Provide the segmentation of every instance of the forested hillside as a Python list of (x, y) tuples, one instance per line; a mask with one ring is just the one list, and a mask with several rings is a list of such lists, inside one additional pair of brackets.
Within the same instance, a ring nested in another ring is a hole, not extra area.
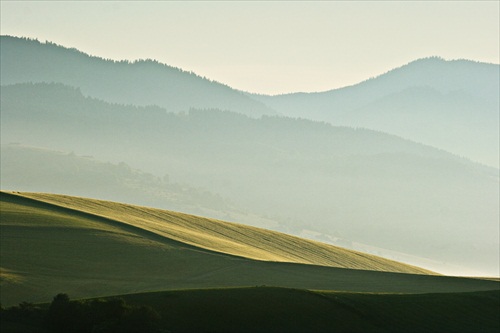
[(57, 82), (80, 88), (84, 95), (115, 103), (139, 105), (158, 105), (172, 112), (187, 111), (190, 107), (205, 108), (217, 108), (236, 111), (255, 117), (265, 114), (276, 114), (270, 108), (238, 91), (220, 83), (209, 80), (187, 71), (166, 65), (150, 59), (140, 60), (134, 62), (109, 60), (89, 55), (75, 49), (71, 49), (48, 42), (44, 43), (34, 40), (1, 35), (1, 85), (29, 82)]

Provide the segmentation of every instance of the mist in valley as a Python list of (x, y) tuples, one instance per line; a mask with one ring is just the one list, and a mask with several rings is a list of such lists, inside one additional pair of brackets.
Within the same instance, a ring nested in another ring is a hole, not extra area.
[(319, 93), (270, 96), (250, 94), (191, 73), (153, 61), (118, 62), (87, 55), (77, 50), (29, 39), (1, 36), (1, 185), (3, 190), (35, 191), (71, 194), (175, 210), (277, 230), (383, 256), (417, 265), (445, 274), (499, 276), (499, 174), (498, 167), (499, 65), (465, 61), (448, 61), (438, 58), (421, 59), (354, 86)]

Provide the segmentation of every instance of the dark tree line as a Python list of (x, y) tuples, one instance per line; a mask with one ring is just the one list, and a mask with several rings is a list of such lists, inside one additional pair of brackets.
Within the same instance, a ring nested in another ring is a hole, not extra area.
[(165, 331), (160, 329), (160, 316), (155, 310), (147, 306), (133, 306), (128, 304), (122, 299), (116, 299), (70, 300), (67, 294), (57, 294), (48, 308), (35, 305), (31, 303), (23, 302), (18, 305), (0, 311), (0, 321), (3, 328), (21, 325), (39, 332), (105, 333), (112, 332), (124, 333), (141, 332), (151, 333)]

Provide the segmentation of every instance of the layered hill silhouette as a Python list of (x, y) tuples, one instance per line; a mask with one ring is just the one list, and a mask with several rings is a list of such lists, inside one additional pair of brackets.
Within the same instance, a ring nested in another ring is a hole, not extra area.
[(39, 193), (1, 192), (2, 304), (14, 304), (23, 300), (46, 301), (61, 289), (77, 297), (91, 297), (154, 290), (262, 285), (313, 289), (376, 292), (398, 292), (411, 293), (434, 292), (459, 292), (498, 289), (498, 282), (485, 280), (437, 276), (426, 270), (370, 255), (262, 229), (168, 211), (85, 198)]
[(79, 88), (83, 95), (101, 99), (109, 102), (141, 106), (157, 105), (171, 112), (185, 112), (191, 108), (205, 109), (216, 108), (241, 113), (253, 117), (276, 114), (327, 122), (339, 126), (362, 127), (397, 135), (418, 142), (436, 147), (490, 166), (499, 167), (499, 108), (500, 92), (499, 65), (463, 60), (446, 61), (437, 57), (420, 59), (376, 77), (352, 86), (319, 93), (298, 93), (270, 96), (245, 93), (214, 81), (208, 80), (189, 72), (150, 60), (140, 60), (135, 62), (107, 60), (51, 43), (9, 36), (1, 36), (1, 85), (31, 82), (57, 82)]
[(435, 57), (415, 61), (376, 77), (352, 86), (319, 93), (297, 93), (274, 96), (250, 95), (285, 115), (330, 122), (335, 125), (369, 128), (397, 135), (460, 155), (491, 166), (499, 167), (499, 137), (500, 65), (463, 60), (448, 61)]
[[(77, 89), (57, 84), (39, 84), (3, 85), (1, 103), (1, 143), (17, 143), (73, 153), (80, 156), (90, 155), (99, 160), (116, 164), (123, 162), (132, 167), (161, 178), (166, 174), (176, 183), (188, 184), (191, 188), (204, 188), (256, 216), (263, 216), (278, 222), (280, 230), (300, 234), (307, 229), (321, 233), (323, 239), (355, 248), (357, 242), (437, 260), (443, 263), (465, 266), (484, 274), (498, 274), (498, 172), (494, 169), (481, 166), (439, 150), (379, 132), (341, 127), (304, 120), (275, 117), (256, 119), (220, 110), (192, 110), (184, 114), (174, 114), (157, 107), (140, 107), (111, 104), (85, 96)], [(13, 158), (9, 173), (2, 170), (2, 179), (14, 190), (22, 177), (16, 170), (25, 170), (27, 176), (36, 173), (37, 161), (26, 163)], [(56, 185), (28, 188), (25, 183), (23, 189), (33, 191), (48, 191)], [(105, 198), (118, 201), (122, 198), (118, 192)], [(73, 194), (84, 196), (87, 192), (75, 187)], [(98, 178), (88, 178), (89, 183), (98, 182)], [(157, 205), (153, 201), (140, 204)], [(253, 224), (251, 218), (244, 223)]]

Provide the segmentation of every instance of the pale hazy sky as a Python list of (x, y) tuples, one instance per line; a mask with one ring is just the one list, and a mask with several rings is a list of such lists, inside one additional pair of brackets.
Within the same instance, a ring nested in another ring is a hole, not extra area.
[(353, 84), (419, 58), (436, 55), (449, 59), (463, 58), (486, 62), (500, 63), (500, 14), (499, 1), (335, 1), (278, 1), (272, 2), (245, 1), (193, 1), (189, 2), (161, 1), (1, 1), (1, 34), (36, 38), (42, 41), (48, 40), (69, 47), (74, 47), (90, 54), (118, 60), (125, 59), (152, 58), (164, 63), (184, 69), (246, 91), (272, 94), (301, 91), (322, 91)]

